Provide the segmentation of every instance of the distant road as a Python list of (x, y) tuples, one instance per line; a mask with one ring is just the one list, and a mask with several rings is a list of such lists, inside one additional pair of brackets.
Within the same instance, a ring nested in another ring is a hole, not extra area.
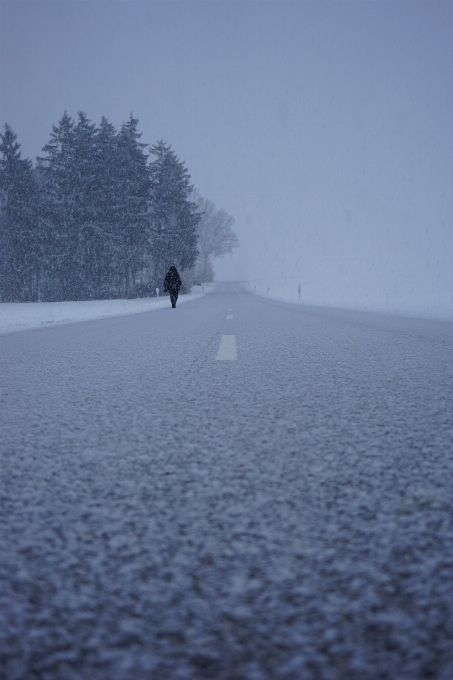
[(45, 679), (118, 680), (226, 679), (452, 680), (453, 669), (453, 323), (282, 304), (251, 295), (226, 284), (219, 291), (173, 309), (20, 332), (1, 337), (0, 544), (0, 678), (7, 680)]

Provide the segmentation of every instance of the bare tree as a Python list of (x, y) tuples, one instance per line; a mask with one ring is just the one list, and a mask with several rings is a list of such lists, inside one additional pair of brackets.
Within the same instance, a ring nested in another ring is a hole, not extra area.
[(194, 190), (192, 197), (198, 208), (198, 212), (202, 215), (197, 227), (199, 256), (198, 259), (198, 274), (203, 281), (209, 281), (213, 279), (212, 258), (221, 257), (227, 253), (232, 253), (233, 248), (239, 247), (239, 242), (237, 236), (233, 230), (234, 218), (223, 209), (217, 210), (214, 204), (210, 200), (202, 198), (197, 190)]

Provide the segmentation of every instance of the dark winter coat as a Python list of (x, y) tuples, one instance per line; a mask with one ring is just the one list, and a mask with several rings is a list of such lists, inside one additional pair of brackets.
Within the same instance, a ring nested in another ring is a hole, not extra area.
[(181, 286), (181, 280), (177, 270), (175, 266), (171, 266), (168, 271), (165, 277), (164, 284), (164, 291), (173, 292), (178, 293)]

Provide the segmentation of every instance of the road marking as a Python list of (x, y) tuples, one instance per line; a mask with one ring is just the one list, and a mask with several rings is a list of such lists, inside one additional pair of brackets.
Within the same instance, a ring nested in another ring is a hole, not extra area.
[(236, 343), (236, 335), (222, 335), (220, 344), (216, 359), (217, 360), (237, 360)]
[(229, 319), (233, 319), (233, 315), (230, 314), (225, 318)]

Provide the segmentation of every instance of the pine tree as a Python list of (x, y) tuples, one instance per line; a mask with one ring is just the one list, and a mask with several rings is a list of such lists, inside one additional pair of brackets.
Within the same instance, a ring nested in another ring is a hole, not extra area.
[(102, 236), (98, 229), (97, 178), (96, 173), (97, 169), (96, 158), (97, 153), (96, 126), (90, 122), (84, 112), (79, 112), (78, 117), (78, 122), (74, 129), (72, 140), (72, 151), (73, 163), (70, 171), (74, 201), (74, 209), (72, 215), (74, 228), (71, 234), (71, 255), (72, 295), (73, 299), (96, 299), (97, 295), (96, 284), (96, 269), (97, 255)]
[(41, 239), (40, 238), (38, 207), (38, 196), (31, 161), (21, 159), (20, 144), (16, 143), (17, 137), (10, 126), (6, 124), (4, 134), (0, 134), (0, 151), (4, 157), (0, 161), (0, 187), (1, 269), (0, 278), (1, 298), (10, 301), (21, 301), (38, 299)]
[(45, 195), (45, 223), (48, 234), (48, 296), (52, 299), (68, 300), (95, 299), (98, 295), (99, 276), (98, 265), (104, 237), (98, 226), (99, 216), (98, 166), (97, 159), (98, 154), (96, 125), (92, 124), (84, 113), (79, 112), (77, 124), (65, 113), (58, 127), (53, 127), (50, 142), (43, 148), (47, 156), (39, 160)]
[(117, 153), (117, 189), (120, 200), (117, 206), (116, 225), (117, 223), (116, 235), (119, 239), (120, 251), (120, 261), (124, 284), (124, 293), (127, 297), (134, 293), (136, 273), (144, 266), (150, 222), (149, 212), (150, 194), (150, 179), (147, 163), (147, 156), (143, 150), (147, 145), (138, 142), (142, 134), (137, 132), (138, 120), (131, 115), (128, 122), (123, 124), (117, 139), (118, 148)]
[(46, 156), (38, 158), (38, 170), (42, 195), (42, 212), (43, 230), (45, 234), (45, 263), (46, 275), (43, 287), (43, 295), (46, 300), (67, 300), (76, 299), (74, 288), (74, 272), (75, 266), (73, 254), (77, 237), (77, 224), (76, 219), (77, 205), (72, 170), (74, 163), (73, 137), (74, 133), (74, 120), (65, 112), (58, 126), (52, 126), (51, 140), (42, 148)]
[(169, 266), (174, 265), (181, 270), (188, 269), (194, 266), (198, 254), (196, 229), (200, 216), (196, 209), (196, 205), (188, 199), (193, 188), (190, 183), (190, 176), (184, 165), (178, 158), (169, 145), (160, 140), (156, 145), (151, 148), (151, 152), (156, 158), (149, 166), (151, 179), (152, 253), (156, 276), (156, 285), (162, 286), (162, 281)]
[(96, 203), (98, 208), (97, 225), (99, 236), (97, 243), (95, 263), (95, 275), (98, 298), (108, 298), (117, 297), (119, 293), (119, 274), (122, 250), (120, 229), (118, 225), (119, 205), (121, 201), (119, 186), (119, 159), (117, 133), (114, 127), (104, 116), (97, 133), (96, 178)]

